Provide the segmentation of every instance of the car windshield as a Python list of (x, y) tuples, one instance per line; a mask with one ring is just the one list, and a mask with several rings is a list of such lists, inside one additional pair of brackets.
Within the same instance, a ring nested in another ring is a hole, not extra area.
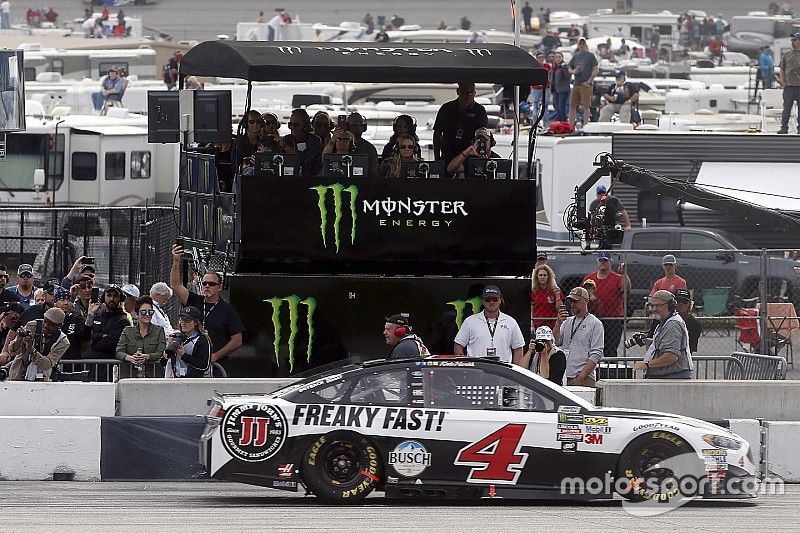
[(748, 255), (758, 255), (758, 252), (756, 250), (756, 246), (740, 236), (730, 232), (726, 231), (718, 231), (719, 235), (720, 235), (731, 243), (736, 249), (740, 250), (749, 250), (746, 252), (742, 252)]

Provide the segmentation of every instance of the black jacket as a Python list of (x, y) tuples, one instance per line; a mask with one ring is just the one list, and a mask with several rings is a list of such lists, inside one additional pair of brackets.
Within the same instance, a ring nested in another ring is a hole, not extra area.
[(130, 324), (121, 308), (112, 312), (107, 309), (98, 315), (94, 317), (94, 322), (91, 328), (87, 328), (84, 337), (89, 336), (91, 340), (91, 348), (84, 354), (84, 358), (89, 359), (116, 359), (116, 348), (123, 329)]
[(63, 324), (61, 330), (67, 337), (70, 343), (70, 347), (62, 357), (62, 360), (68, 359), (71, 360), (81, 359), (81, 347), (87, 328), (85, 325), (85, 318), (73, 312), (69, 312), (66, 316)]

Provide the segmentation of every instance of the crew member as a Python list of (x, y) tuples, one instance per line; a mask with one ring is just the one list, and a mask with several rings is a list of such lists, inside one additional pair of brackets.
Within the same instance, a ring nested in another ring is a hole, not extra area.
[(410, 322), (410, 315), (407, 313), (399, 313), (386, 318), (383, 334), (387, 344), (393, 348), (387, 359), (412, 358), (424, 357), (430, 355), (428, 350), (420, 337), (413, 333), (413, 328)]
[(608, 190), (605, 185), (599, 185), (596, 189), (596, 199), (590, 204), (589, 211), (593, 220), (597, 217), (598, 210), (601, 206), (605, 206), (605, 213), (603, 217), (603, 223), (607, 225), (615, 223), (618, 212), (622, 212), (623, 228), (630, 231), (631, 227), (629, 216), (620, 200), (608, 193)]
[(466, 160), (470, 158), (491, 159), (498, 159), (501, 157), (491, 149), (495, 144), (493, 136), (491, 132), (488, 128), (483, 127), (476, 130), (474, 137), (474, 142), (465, 149), (450, 160), (447, 167), (448, 174), (453, 175), (463, 174), (465, 172)]
[(518, 324), (514, 318), (500, 311), (502, 301), (502, 293), (496, 285), (487, 285), (484, 289), (482, 295), (484, 309), (482, 313), (473, 314), (465, 319), (455, 338), (454, 349), (454, 355), (468, 355), (472, 357), (497, 357), (502, 361), (507, 362), (518, 361), (522, 356), (525, 342)]
[(685, 323), (677, 311), (677, 304), (675, 296), (667, 290), (660, 290), (648, 299), (648, 305), (653, 317), (659, 319), (659, 324), (655, 331), (653, 338), (644, 342), (649, 346), (643, 360), (635, 363), (633, 367), (635, 371), (646, 371), (645, 377), (649, 379), (692, 379), (693, 363), (689, 343), (689, 334)]
[(451, 162), (456, 155), (465, 151), (470, 146), (476, 131), (480, 128), (487, 126), (488, 120), (485, 108), (480, 104), (475, 102), (475, 83), (459, 83), (457, 91), (458, 98), (442, 105), (438, 112), (433, 128), (434, 132), (433, 139), (434, 155), (436, 160)]

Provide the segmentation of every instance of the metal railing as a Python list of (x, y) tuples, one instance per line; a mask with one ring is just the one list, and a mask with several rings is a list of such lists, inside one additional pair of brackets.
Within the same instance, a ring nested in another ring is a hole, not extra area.
[[(694, 379), (718, 379), (722, 380), (733, 379), (756, 379), (730, 376), (744, 376), (746, 372), (744, 363), (733, 356), (693, 356), (694, 368)], [(618, 357), (616, 358), (602, 358), (598, 367), (598, 379), (634, 379), (633, 362), (642, 361), (642, 357)]]
[[(105, 382), (116, 383), (122, 377), (120, 370), (124, 362), (114, 359), (71, 359), (69, 360), (60, 360), (56, 366), (59, 374), (59, 381)], [(163, 378), (165, 373), (160, 361), (145, 363), (144, 367), (145, 377)], [(220, 364), (216, 362), (212, 364), (214, 378), (226, 378), (227, 374), (225, 370)]]

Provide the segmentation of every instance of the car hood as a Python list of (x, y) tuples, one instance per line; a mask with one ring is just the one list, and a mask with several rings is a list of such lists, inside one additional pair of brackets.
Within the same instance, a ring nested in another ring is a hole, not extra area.
[(596, 410), (592, 410), (592, 414), (612, 417), (633, 418), (644, 420), (663, 421), (670, 421), (677, 422), (699, 429), (717, 433), (721, 432), (731, 434), (733, 433), (726, 428), (706, 421), (685, 416), (661, 412), (622, 408), (599, 408)]

